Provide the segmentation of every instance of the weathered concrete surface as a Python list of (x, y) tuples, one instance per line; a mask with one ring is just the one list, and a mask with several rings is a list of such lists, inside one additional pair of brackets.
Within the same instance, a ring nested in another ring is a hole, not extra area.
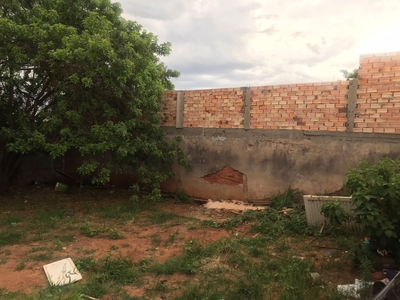
[[(387, 156), (394, 158), (400, 156), (400, 136), (385, 134), (340, 133), (282, 130), (276, 131), (272, 130), (214, 129), (191, 128), (179, 129), (169, 127), (165, 129), (169, 135), (174, 136), (180, 134), (184, 136), (183, 146), (193, 167), (193, 172), (188, 172), (179, 166), (175, 167), (177, 175), (172, 179), (163, 184), (163, 190), (167, 192), (177, 191), (183, 189), (189, 194), (195, 197), (217, 199), (235, 199), (239, 200), (268, 198), (279, 191), (284, 191), (290, 186), (301, 190), (307, 194), (318, 194), (334, 192), (342, 188), (346, 173), (349, 169), (357, 166), (361, 160), (367, 160), (373, 162)], [(231, 174), (231, 178), (224, 178), (227, 169), (236, 171)], [(218, 181), (218, 173), (223, 177)], [(241, 180), (237, 175), (242, 174)]]

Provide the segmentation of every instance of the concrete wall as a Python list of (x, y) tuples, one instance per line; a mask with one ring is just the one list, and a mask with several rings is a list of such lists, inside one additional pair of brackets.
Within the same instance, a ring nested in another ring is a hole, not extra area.
[(361, 160), (367, 160), (373, 162), (387, 156), (394, 158), (400, 156), (399, 135), (308, 131), (286, 130), (268, 130), (210, 129), (195, 128), (177, 129), (168, 126), (167, 131), (170, 136), (180, 134), (184, 136), (183, 146), (194, 169), (194, 172), (187, 172), (180, 167), (176, 167), (177, 176), (163, 185), (163, 191), (171, 192), (183, 189), (189, 194), (196, 197), (208, 199), (261, 199), (268, 198), (279, 191), (284, 191), (289, 187), (298, 188), (308, 194), (318, 194), (334, 192), (342, 188), (346, 174), (349, 169), (357, 166)]
[(359, 78), (349, 81), (343, 81), (219, 89), (166, 92), (164, 99), (164, 125), (170, 136), (181, 134), (185, 137), (183, 145), (194, 168), (194, 173), (189, 173), (176, 166), (177, 176), (163, 185), (165, 191), (184, 189), (191, 195), (202, 198), (262, 199), (287, 189), (289, 185), (310, 194), (331, 193), (342, 188), (346, 172), (364, 160), (372, 162), (387, 156), (394, 158), (400, 156), (400, 52), (365, 55), (360, 56)]

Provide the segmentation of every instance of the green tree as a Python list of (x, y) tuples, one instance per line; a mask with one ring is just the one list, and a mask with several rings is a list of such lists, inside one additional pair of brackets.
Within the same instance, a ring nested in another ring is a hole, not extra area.
[(182, 164), (186, 164), (183, 152), (179, 147), (180, 138), (167, 142), (161, 127), (161, 100), (165, 88), (173, 88), (170, 78), (180, 75), (177, 71), (170, 70), (161, 62), (160, 57), (170, 54), (170, 43), (159, 43), (156, 36), (146, 31), (138, 23), (122, 19), (120, 5), (109, 0), (0, 0), (0, 189), (4, 190), (10, 183), (10, 177), (17, 168), (20, 155), (41, 150), (57, 158), (72, 149), (78, 150), (84, 160), (78, 171), (83, 174), (91, 175), (93, 183), (100, 184), (108, 182), (111, 171), (131, 174), (140, 180), (140, 185), (152, 191), (155, 196), (159, 195), (159, 183), (173, 175), (171, 165), (176, 158)]
[(354, 69), (354, 70), (349, 72), (348, 70), (343, 69), (341, 70), (340, 71), (345, 79), (347, 80), (356, 79), (358, 78), (358, 69)]

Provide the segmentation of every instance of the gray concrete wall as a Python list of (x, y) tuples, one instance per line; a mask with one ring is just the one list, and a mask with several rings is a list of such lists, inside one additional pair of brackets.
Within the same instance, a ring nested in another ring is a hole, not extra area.
[(300, 131), (296, 130), (270, 130), (216, 129), (190, 128), (178, 129), (168, 126), (166, 130), (169, 136), (184, 135), (184, 141), (182, 145), (186, 152), (193, 167), (193, 172), (187, 172), (179, 166), (175, 167), (177, 175), (163, 185), (163, 191), (172, 192), (183, 189), (191, 196), (208, 199), (265, 199), (278, 192), (286, 190), (289, 186), (300, 189), (307, 194), (322, 194), (334, 192), (341, 189), (348, 170), (357, 166), (362, 159), (374, 162), (384, 157), (390, 157), (395, 158), (400, 156), (400, 135), (379, 134)]

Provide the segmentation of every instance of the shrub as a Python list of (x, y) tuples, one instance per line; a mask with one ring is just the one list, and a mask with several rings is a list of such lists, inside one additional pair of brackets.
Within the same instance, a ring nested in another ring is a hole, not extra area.
[(345, 186), (352, 192), (352, 196), (355, 207), (355, 218), (366, 230), (370, 236), (370, 240), (372, 248), (382, 248), (389, 251), (398, 258), (400, 257), (400, 245), (398, 233), (400, 232), (400, 158), (394, 160), (389, 158), (385, 158), (373, 165), (363, 161), (358, 168), (351, 169), (347, 175)]
[(323, 204), (320, 209), (322, 215), (329, 219), (332, 226), (339, 226), (344, 222), (349, 221), (350, 217), (344, 210), (341, 206), (341, 205), (340, 201), (336, 200), (332, 200), (334, 201), (328, 201)]

